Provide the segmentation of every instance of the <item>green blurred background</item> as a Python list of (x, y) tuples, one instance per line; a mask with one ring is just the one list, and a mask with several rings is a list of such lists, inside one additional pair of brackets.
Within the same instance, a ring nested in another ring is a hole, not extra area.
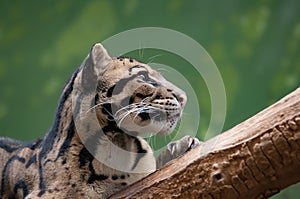
[[(300, 1), (294, 0), (281, 1), (277, 0), (256, 0), (242, 1), (238, 0), (216, 1), (212, 0), (200, 1), (175, 0), (171, 1), (140, 1), (136, 0), (124, 1), (73, 1), (69, 0), (59, 1), (48, 0), (40, 1), (5, 1), (1, 0), (0, 6), (0, 136), (7, 136), (23, 140), (29, 140), (43, 136), (52, 123), (60, 91), (65, 81), (86, 56), (92, 44), (101, 41), (119, 32), (133, 28), (151, 26), (169, 28), (183, 33), (193, 38), (204, 47), (216, 63), (225, 83), (227, 98), (227, 113), (224, 130), (228, 129), (248, 118), (297, 88), (300, 83)], [(199, 88), (197, 93), (201, 111), (201, 119), (198, 137), (202, 139), (201, 128), (206, 129), (210, 116), (210, 102), (208, 93), (202, 80), (195, 80), (191, 77), (191, 83), (195, 88)], [(272, 198), (298, 198), (300, 194), (297, 184), (278, 194)], [(162, 62), (171, 65), (174, 56), (166, 54), (155, 59), (158, 63)], [(147, 50), (145, 59), (160, 53)], [(187, 64), (182, 61), (183, 68), (190, 68), (183, 65)], [(194, 73), (188, 70), (187, 74)]]

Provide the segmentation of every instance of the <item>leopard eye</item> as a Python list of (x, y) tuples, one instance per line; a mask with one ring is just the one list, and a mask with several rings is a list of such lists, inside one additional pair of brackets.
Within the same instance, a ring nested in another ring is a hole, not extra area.
[(144, 74), (140, 74), (139, 76), (138, 74), (138, 78), (144, 80), (146, 80), (146, 76)]
[(138, 78), (146, 83), (147, 83), (153, 86), (157, 86), (158, 85), (156, 81), (150, 78), (149, 77), (147, 73), (141, 72), (143, 73), (141, 73), (137, 76)]
[(148, 83), (155, 87), (158, 86), (158, 83), (155, 81), (151, 79), (146, 82)]

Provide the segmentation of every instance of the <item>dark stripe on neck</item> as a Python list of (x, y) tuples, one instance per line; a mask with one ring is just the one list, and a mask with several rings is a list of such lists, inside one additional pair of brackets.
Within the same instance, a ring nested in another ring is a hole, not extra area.
[(95, 132), (95, 134), (91, 136), (89, 136), (85, 142), (83, 147), (80, 152), (79, 157), (80, 167), (82, 167), (86, 165), (86, 163), (91, 162), (93, 161), (94, 157), (93, 155), (96, 153), (97, 147), (99, 144), (99, 140), (101, 140), (103, 135), (104, 136), (105, 136), (103, 131), (101, 128), (99, 131)]
[(134, 137), (131, 137), (134, 139), (134, 143), (137, 148), (136, 157), (135, 161), (131, 169), (132, 170), (134, 170), (141, 158), (145, 156), (147, 152), (146, 150), (142, 148), (142, 145), (138, 138)]
[(59, 150), (59, 152), (55, 160), (53, 161), (57, 161), (59, 157), (63, 155), (68, 149), (72, 139), (75, 133), (75, 126), (73, 118), (72, 118), (71, 122), (68, 128), (67, 135), (67, 136), (64, 141)]
[[(94, 136), (88, 139), (80, 152), (79, 157), (79, 167), (82, 168), (86, 166), (88, 163), (88, 168), (91, 173), (87, 181), (88, 184), (91, 184), (96, 181), (102, 181), (108, 179), (108, 176), (103, 174), (96, 174), (93, 164), (94, 156), (91, 154), (95, 154), (96, 148), (96, 147), (99, 143), (98, 142), (99, 137), (97, 136), (101, 136), (98, 132), (95, 136), (98, 138), (96, 139), (95, 140)], [(89, 146), (89, 148), (88, 149), (84, 146)], [(105, 151), (104, 153), (106, 153)]]
[(35, 153), (28, 161), (28, 163), (27, 161), (25, 168), (26, 166), (26, 169), (32, 165), (32, 164), (36, 163), (37, 159), (37, 155)]
[(75, 80), (80, 70), (80, 68), (78, 68), (73, 74), (69, 80), (66, 84), (64, 88), (64, 90), (60, 98), (54, 123), (49, 131), (46, 135), (42, 143), (42, 149), (38, 157), (39, 163), (38, 162), (39, 168), (39, 187), (40, 191), (38, 195), (38, 196), (42, 196), (45, 192), (46, 187), (45, 187), (43, 175), (42, 160), (52, 149), (56, 138), (58, 136), (58, 130), (61, 120), (61, 115), (64, 108), (65, 108), (64, 105), (70, 94), (72, 93)]
[(6, 151), (6, 152), (11, 153), (19, 149), (26, 148), (30, 148), (28, 149), (34, 150), (38, 147), (41, 142), (42, 139), (38, 139), (34, 141), (30, 142), (24, 142), (16, 140), (15, 140), (8, 138), (3, 138), (5, 139), (0, 139), (0, 148)]
[(43, 147), (41, 153), (39, 154), (39, 158), (41, 161), (41, 158), (45, 156), (52, 148), (54, 143), (55, 138), (56, 138), (60, 122), (61, 122), (61, 114), (64, 108), (64, 104), (73, 90), (73, 85), (79, 71), (79, 69), (77, 69), (73, 74), (72, 76), (66, 85), (67, 87), (60, 97), (59, 104), (56, 115), (54, 123), (49, 131), (45, 137), (43, 141)]
[(3, 196), (5, 191), (5, 185), (6, 183), (5, 184), (6, 177), (9, 167), (12, 163), (14, 161), (18, 161), (22, 163), (25, 163), (25, 159), (21, 157), (17, 156), (19, 155), (15, 155), (8, 159), (8, 160), (3, 168), (2, 173), (1, 185), (1, 189), (0, 196)]
[[(79, 154), (79, 163), (80, 163), (79, 167), (81, 168), (83, 167), (88, 163), (92, 161), (93, 161), (94, 158), (92, 154), (91, 156), (91, 153), (87, 150), (85, 146), (84, 145)], [(89, 142), (89, 141), (90, 140), (86, 141)]]
[(9, 153), (11, 153), (16, 150), (20, 148), (24, 145), (24, 142), (17, 141), (9, 138), (4, 138), (0, 139), (0, 148), (4, 150)]
[(46, 187), (44, 183), (43, 175), (42, 164), (43, 163), (39, 162), (39, 185), (40, 193), (39, 191), (38, 196), (41, 197), (45, 192)]

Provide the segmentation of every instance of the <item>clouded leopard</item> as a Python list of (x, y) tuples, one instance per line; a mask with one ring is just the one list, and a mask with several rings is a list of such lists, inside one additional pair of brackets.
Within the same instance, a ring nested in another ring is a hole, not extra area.
[(157, 72), (147, 65), (130, 58), (111, 58), (101, 44), (95, 44), (81, 66), (74, 72), (62, 91), (54, 122), (50, 129), (44, 137), (29, 143), (25, 143), (7, 138), (0, 138), (0, 170), (1, 174), (0, 189), (0, 198), (106, 198), (115, 192), (144, 177), (170, 160), (182, 154), (199, 143), (197, 139), (187, 136), (176, 142), (169, 144), (166, 150), (155, 160), (151, 148), (142, 137), (148, 134), (154, 134), (167, 135), (174, 130), (177, 122), (180, 118), (187, 99), (184, 92), (166, 80)]

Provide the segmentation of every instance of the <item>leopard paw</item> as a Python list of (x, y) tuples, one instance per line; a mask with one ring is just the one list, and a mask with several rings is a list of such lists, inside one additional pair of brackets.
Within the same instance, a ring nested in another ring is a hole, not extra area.
[(197, 146), (201, 143), (198, 139), (191, 136), (185, 136), (179, 140), (172, 142), (168, 144), (166, 150), (161, 153), (157, 158), (156, 160), (156, 164), (157, 168), (159, 168), (163, 166), (170, 161), (182, 155), (191, 149), (196, 147)]

